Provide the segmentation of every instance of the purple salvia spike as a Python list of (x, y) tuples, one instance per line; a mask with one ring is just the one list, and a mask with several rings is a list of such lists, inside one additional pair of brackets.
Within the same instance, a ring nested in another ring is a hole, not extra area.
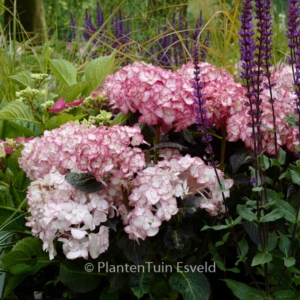
[(101, 28), (104, 22), (104, 15), (102, 11), (101, 12), (100, 3), (98, 0), (96, 10), (96, 22), (99, 30), (99, 28)]
[(70, 13), (71, 32), (71, 40), (75, 40), (76, 36), (76, 23), (73, 16), (71, 12)]

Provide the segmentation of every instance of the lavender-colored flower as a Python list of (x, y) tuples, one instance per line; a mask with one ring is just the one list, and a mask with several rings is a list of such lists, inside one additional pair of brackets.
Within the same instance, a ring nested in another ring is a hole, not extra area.
[(206, 107), (205, 109), (206, 101), (206, 100), (203, 93), (202, 92), (203, 86), (204, 88), (203, 84), (200, 80), (200, 74), (201, 70), (199, 66), (199, 59), (197, 43), (195, 41), (194, 45), (194, 49), (193, 53), (194, 61), (193, 59), (194, 66), (195, 82), (193, 86), (194, 90), (194, 100), (196, 117), (197, 129), (198, 131), (203, 133), (202, 140), (203, 143), (206, 144), (206, 152), (210, 154), (212, 154), (212, 148), (210, 143), (212, 140), (212, 136), (207, 133), (207, 129), (209, 129), (209, 125), (207, 124)]
[(75, 40), (76, 36), (76, 23), (72, 14), (73, 13), (70, 13), (70, 17), (71, 29), (71, 40)]
[(100, 2), (97, 3), (96, 12), (96, 19), (98, 28), (101, 28), (104, 22), (104, 14), (102, 10), (101, 12), (100, 3)]
[[(85, 17), (85, 23), (86, 29), (84, 33), (84, 38), (87, 40), (89, 40), (93, 34), (97, 31), (93, 24), (92, 23), (90, 13), (89, 15), (88, 10), (86, 10)], [(98, 40), (94, 40), (93, 43), (96, 43), (97, 41)]]
[[(300, 141), (300, 81), (300, 49), (299, 36), (300, 28), (299, 30), (300, 20), (300, 6), (299, 1), (295, 0), (289, 0), (290, 6), (289, 5), (288, 24), (288, 28), (286, 36), (289, 38), (290, 57), (288, 61), (292, 65), (294, 81), (294, 85), (296, 97), (294, 104), (295, 104), (295, 112), (299, 117), (297, 122), (298, 128), (298, 134), (296, 134), (296, 138)], [(299, 149), (296, 150), (299, 151)]]

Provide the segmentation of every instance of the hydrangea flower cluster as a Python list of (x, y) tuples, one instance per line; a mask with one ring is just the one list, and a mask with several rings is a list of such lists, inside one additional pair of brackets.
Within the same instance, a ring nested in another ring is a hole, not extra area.
[(27, 195), (29, 210), (31, 216), (27, 218), (27, 226), (32, 227), (32, 234), (37, 237), (43, 240), (43, 250), (48, 251), (51, 260), (57, 254), (52, 241), (57, 240), (63, 242), (63, 250), (67, 258), (74, 259), (79, 257), (88, 258), (88, 253), (93, 258), (97, 258), (101, 253), (107, 250), (109, 244), (108, 240), (109, 228), (102, 225), (97, 233), (88, 233), (88, 230), (93, 231), (102, 223), (106, 221), (109, 213), (113, 211), (113, 204), (107, 197), (99, 192), (87, 194), (73, 187), (65, 180), (65, 176), (57, 172), (47, 174), (44, 178), (38, 178), (30, 184)]
[(154, 125), (158, 124), (162, 125), (162, 132), (165, 133), (173, 127), (175, 131), (179, 131), (195, 123), (192, 92), (193, 94), (193, 90), (188, 80), (178, 73), (167, 70), (148, 64), (135, 62), (131, 65), (126, 66), (114, 74), (109, 76), (100, 88), (103, 93), (109, 100), (110, 105), (126, 114), (130, 111), (134, 112), (138, 111), (141, 115), (138, 122), (144, 122), (150, 125)]
[[(22, 155), (18, 162), (32, 181), (28, 189), (28, 202), (31, 215), (28, 219), (27, 226), (32, 227), (32, 233), (43, 240), (43, 249), (49, 251), (50, 259), (56, 254), (53, 243), (56, 238), (63, 243), (63, 251), (70, 260), (78, 257), (88, 258), (88, 252), (93, 259), (108, 248), (108, 228), (100, 224), (106, 221), (108, 217), (112, 217), (122, 211), (123, 200), (120, 186), (125, 187), (133, 177), (135, 173), (141, 170), (145, 167), (144, 155), (141, 149), (135, 147), (144, 142), (139, 127), (118, 126), (108, 127), (100, 127), (81, 125), (71, 122), (51, 131), (45, 131), (44, 136), (32, 140), (27, 143), (22, 151)], [(105, 184), (105, 188), (99, 192), (87, 194), (75, 188), (66, 181), (65, 176), (68, 172), (90, 173), (99, 181)], [(108, 179), (104, 183), (103, 178)], [(96, 228), (99, 232), (95, 233)]]
[[(297, 142), (293, 133), (294, 130), (288, 125), (284, 118), (288, 117), (290, 113), (294, 113), (292, 104), (294, 99), (293, 80), (292, 68), (288, 66), (284, 66), (270, 76), (270, 81), (276, 83), (272, 90), (272, 92), (276, 117), (277, 135), (277, 143), (280, 147), (286, 145), (287, 149), (291, 151), (295, 151), (295, 146)], [(248, 113), (248, 108), (246, 107), (240, 112), (230, 117), (227, 122), (227, 126), (228, 140), (234, 142), (240, 139), (245, 142), (246, 147), (250, 147), (254, 150), (253, 138), (251, 137), (252, 133), (252, 128), (247, 125), (251, 122), (251, 117)], [(265, 89), (261, 93), (260, 97), (262, 101), (261, 106), (262, 111), (261, 122), (264, 125), (260, 128), (263, 133), (262, 138), (262, 146), (264, 150), (271, 155), (275, 155), (275, 150), (274, 135), (272, 131), (273, 125), (272, 107), (271, 107), (269, 90)]]
[[(152, 236), (156, 235), (162, 222), (170, 220), (173, 215), (177, 214), (178, 210), (176, 197), (180, 197), (183, 200), (188, 197), (195, 195), (196, 193), (201, 195), (199, 199), (199, 207), (208, 211), (212, 217), (225, 212), (222, 194), (218, 182), (214, 168), (205, 164), (199, 157), (192, 157), (189, 155), (181, 156), (178, 150), (165, 149), (160, 152), (160, 156), (165, 158), (153, 167), (149, 167), (138, 173), (137, 177), (132, 182), (132, 191), (128, 198), (130, 200), (129, 204), (135, 208), (128, 213), (126, 220), (128, 224), (125, 229), (131, 239), (144, 239), (148, 236)], [(217, 170), (219, 177), (222, 180), (225, 190), (223, 191), (225, 198), (229, 197), (229, 189), (233, 184), (233, 180), (229, 179), (224, 179), (224, 174), (219, 170)]]
[(62, 174), (70, 172), (87, 172), (93, 174), (99, 182), (104, 177), (110, 176), (110, 180), (115, 183), (122, 183), (126, 185), (126, 178), (130, 178), (134, 173), (144, 168), (145, 164), (144, 155), (141, 149), (131, 146), (137, 146), (143, 143), (143, 137), (139, 127), (118, 126), (109, 127), (103, 126), (98, 128), (94, 126), (87, 127), (85, 124), (80, 125), (73, 122), (69, 122), (56, 129), (49, 131), (45, 131), (43, 136), (35, 139), (28, 142), (22, 152), (22, 156), (19, 160), (20, 166), (31, 180), (44, 177), (48, 173), (57, 171)]
[[(215, 66), (205, 62), (199, 62), (198, 64), (201, 70), (201, 82), (203, 85), (202, 93), (204, 94), (206, 100), (206, 104), (205, 106), (208, 125), (214, 126), (218, 129), (222, 127), (223, 118), (225, 117), (225, 120), (231, 116), (243, 110), (243, 104), (245, 100), (245, 90), (240, 83), (235, 82), (233, 76), (227, 71), (223, 69), (219, 69)], [(193, 62), (189, 62), (176, 71), (176, 73), (190, 81), (190, 85), (193, 85), (195, 76), (194, 73), (195, 68)]]

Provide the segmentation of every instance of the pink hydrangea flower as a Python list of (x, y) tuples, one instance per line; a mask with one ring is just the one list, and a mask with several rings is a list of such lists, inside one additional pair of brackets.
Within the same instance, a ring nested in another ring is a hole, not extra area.
[(179, 131), (195, 123), (193, 100), (192, 96), (193, 90), (188, 80), (176, 73), (148, 64), (135, 62), (131, 65), (126, 66), (114, 74), (107, 77), (103, 85), (99, 88), (109, 100), (110, 105), (114, 108), (119, 110), (126, 114), (130, 111), (133, 112), (139, 111), (141, 115), (138, 122), (144, 122), (150, 125), (162, 124), (162, 132), (165, 132), (173, 127), (175, 131)]
[(32, 234), (43, 240), (43, 249), (49, 252), (50, 259), (53, 259), (56, 253), (53, 243), (56, 238), (63, 243), (63, 249), (67, 258), (72, 259), (80, 257), (87, 259), (89, 253), (92, 258), (97, 257), (108, 248), (108, 228), (101, 226), (99, 233), (89, 232), (96, 229), (96, 227), (105, 222), (108, 217), (113, 217), (114, 215), (110, 214), (110, 210), (113, 206), (113, 199), (106, 194), (109, 194), (107, 190), (103, 190), (97, 193), (86, 194), (73, 187), (65, 180), (65, 176), (57, 172), (48, 174), (43, 178), (32, 181), (28, 189), (27, 196), (30, 215), (27, 219), (26, 225), (32, 228)]
[[(292, 70), (290, 66), (285, 66), (272, 74), (271, 81), (275, 83), (275, 85), (272, 89), (272, 93), (274, 101), (274, 106), (276, 121), (277, 144), (281, 147), (286, 145), (287, 149), (291, 151), (294, 151), (297, 144), (294, 131), (287, 123), (284, 118), (288, 117), (290, 113), (294, 113), (294, 102), (295, 94), (294, 96)], [(233, 115), (228, 119), (227, 123), (228, 141), (236, 141), (240, 139), (245, 142), (246, 147), (254, 148), (253, 139), (251, 138), (252, 132), (252, 128), (248, 126), (249, 122), (251, 125), (251, 116), (248, 115), (249, 108), (244, 107), (242, 111)], [(270, 102), (269, 90), (265, 89), (261, 95), (262, 102), (261, 104), (261, 108), (263, 112), (261, 117), (262, 123), (261, 131), (263, 132), (262, 143), (263, 148), (271, 155), (275, 155), (275, 144), (274, 135), (272, 131), (273, 127), (272, 109)]]
[[(204, 62), (200, 62), (199, 65), (201, 69), (200, 77), (203, 84), (203, 88), (202, 92), (204, 93), (206, 101), (206, 106), (208, 122), (210, 126), (215, 126), (217, 129), (223, 127), (223, 120), (225, 117), (225, 120), (231, 116), (243, 110), (243, 104), (245, 100), (245, 90), (240, 83), (235, 82), (234, 77), (227, 71), (223, 69), (219, 69), (215, 66)], [(189, 81), (191, 86), (194, 82), (194, 66), (193, 62), (189, 62), (183, 66), (175, 72)]]

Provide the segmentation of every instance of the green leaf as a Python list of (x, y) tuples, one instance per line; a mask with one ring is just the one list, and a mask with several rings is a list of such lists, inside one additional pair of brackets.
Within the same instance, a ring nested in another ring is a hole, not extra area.
[(126, 257), (130, 259), (135, 265), (139, 265), (142, 264), (143, 259), (148, 252), (150, 247), (150, 243), (149, 239), (139, 241), (139, 245), (136, 241), (129, 239), (127, 234), (122, 234), (118, 241), (118, 248), (119, 246), (123, 250)]
[(286, 153), (281, 147), (279, 150), (278, 156), (278, 160), (282, 166), (285, 162), (286, 158)]
[(118, 300), (119, 298), (119, 296), (117, 292), (112, 293), (109, 291), (109, 287), (105, 287), (102, 291), (100, 296), (100, 300)]
[(252, 208), (249, 208), (244, 205), (239, 205), (241, 204), (237, 205), (237, 210), (240, 216), (245, 219), (251, 222), (251, 221), (256, 220), (256, 215), (252, 212)]
[(83, 293), (88, 292), (96, 288), (101, 282), (102, 277), (101, 277), (100, 273), (86, 272), (84, 266), (88, 261), (76, 261), (66, 260), (60, 264), (60, 272), (59, 276), (62, 283), (66, 285), (72, 290), (76, 292)]
[(278, 290), (280, 291), (276, 291), (274, 295), (274, 299), (291, 300), (299, 300), (300, 298), (300, 293), (299, 291), (291, 290)]
[(268, 242), (267, 249), (269, 251), (271, 251), (276, 248), (278, 241), (277, 233), (275, 231), (271, 233), (270, 233), (268, 238)]
[(239, 254), (239, 258), (237, 262), (236, 261), (235, 265), (238, 265), (240, 261), (241, 262), (245, 262), (247, 258), (246, 256), (248, 252), (249, 249), (248, 242), (244, 239), (239, 242), (239, 248), (241, 252), (241, 254)]
[(291, 257), (284, 257), (284, 264), (286, 267), (290, 267), (294, 265), (295, 265), (296, 261), (295, 258)]
[(79, 190), (84, 192), (87, 193), (94, 193), (99, 191), (105, 188), (105, 187), (102, 183), (98, 182), (92, 174), (84, 173), (79, 173), (70, 172), (72, 173), (68, 173), (65, 177), (66, 181)]
[(77, 83), (76, 79), (77, 73), (77, 71), (74, 65), (68, 61), (67, 61), (63, 59), (50, 59), (50, 69), (53, 74), (58, 79), (63, 82), (63, 83), (68, 85), (71, 86)]
[(284, 215), (284, 217), (286, 220), (291, 222), (294, 223), (296, 222), (296, 212), (294, 208), (287, 202), (283, 200), (277, 200), (276, 204), (274, 206), (280, 210), (283, 211)]
[(10, 78), (14, 81), (21, 84), (25, 87), (29, 87), (33, 88), (34, 86), (34, 82), (32, 78), (31, 77), (31, 73), (28, 71), (24, 71), (14, 75), (8, 77)]
[(171, 230), (167, 231), (164, 237), (164, 242), (166, 246), (170, 249), (175, 249), (179, 250), (184, 248), (189, 238), (189, 233), (179, 230)]
[(220, 230), (229, 228), (229, 226), (227, 225), (222, 225), (210, 226), (206, 225), (202, 227), (201, 231), (207, 230), (208, 229), (212, 229), (217, 231)]
[(298, 173), (296, 171), (289, 169), (290, 175), (291, 173), (291, 178), (293, 183), (299, 185), (300, 183), (300, 177)]
[(132, 291), (139, 300), (144, 294), (145, 294), (149, 292), (151, 284), (152, 274), (147, 272), (134, 272), (136, 273), (132, 273), (130, 277), (130, 281), (129, 285)]
[(27, 274), (22, 274), (14, 276), (13, 276), (9, 278), (7, 283), (6, 284), (3, 296), (3, 299), (12, 299), (8, 297), (10, 297), (10, 293), (15, 290), (15, 288), (29, 275)]
[(216, 242), (215, 247), (218, 247), (225, 244), (228, 239), (228, 238), (230, 234), (228, 231), (224, 236), (223, 234), (222, 241), (220, 241)]
[(271, 261), (272, 261), (272, 257), (273, 258), (271, 253), (259, 252), (261, 253), (257, 253), (254, 257), (252, 261), (252, 262), (251, 266), (262, 265)]
[(104, 81), (107, 76), (112, 73), (114, 64), (114, 62), (116, 51), (114, 51), (110, 56), (106, 56), (100, 57), (91, 61), (85, 68), (84, 72), (85, 76), (85, 79), (87, 83), (87, 92), (88, 94), (97, 89)]
[(208, 300), (210, 295), (210, 286), (208, 281), (204, 274), (196, 272), (184, 272), (178, 271), (172, 274), (169, 279), (169, 283), (172, 289), (178, 291), (182, 296), (184, 300)]
[(264, 300), (265, 298), (263, 294), (258, 290), (247, 285), (243, 283), (228, 279), (226, 279), (224, 280), (227, 285), (232, 291), (235, 296), (239, 299), (244, 300)]
[(268, 215), (263, 216), (260, 218), (260, 222), (271, 222), (279, 219), (284, 216), (284, 212), (282, 210), (278, 209), (274, 209), (274, 210), (267, 214)]
[(166, 282), (166, 277), (163, 276), (163, 274), (156, 273), (154, 279), (154, 280), (151, 284), (150, 288), (150, 292), (156, 296), (157, 297), (161, 297), (165, 296), (170, 290), (170, 287), (167, 281)]
[(269, 158), (265, 155), (263, 155), (263, 159), (265, 168), (266, 171), (268, 169), (270, 165)]
[(74, 116), (69, 114), (60, 114), (60, 115), (50, 118), (46, 124), (46, 128), (49, 130), (52, 130), (59, 127), (60, 126), (66, 123), (71, 121), (75, 121), (80, 119), (84, 117), (85, 115)]
[(0, 120), (20, 120), (33, 123), (40, 124), (38, 121), (36, 121), (33, 115), (31, 110), (28, 106), (23, 103), (19, 101), (15, 101), (10, 103), (9, 103), (1, 110), (0, 111)]
[(126, 285), (128, 284), (128, 275), (126, 272), (123, 272), (119, 273), (108, 273), (106, 277), (107, 279), (110, 283), (109, 289), (109, 293), (115, 293)]
[(131, 112), (127, 113), (129, 114), (124, 114), (121, 112), (120, 111), (116, 117), (115, 117), (111, 123), (112, 127), (114, 125), (125, 125), (127, 120), (132, 116)]
[(230, 158), (230, 166), (231, 164), (233, 174), (235, 174), (242, 165), (248, 163), (252, 161), (252, 159), (249, 155), (250, 150), (247, 148), (240, 148), (242, 149), (238, 149)]
[[(42, 261), (44, 263), (39, 265), (39, 269), (50, 263), (49, 258), (49, 254), (42, 250), (42, 241), (37, 238), (29, 237), (21, 240), (15, 245), (11, 251), (6, 254), (1, 258), (2, 262), (2, 269), (10, 269), (10, 267), (21, 264), (28, 264), (33, 267), (38, 261)], [(19, 266), (21, 268), (23, 267)]]
[(70, 102), (71, 102), (77, 99), (79, 94), (80, 95), (83, 92), (87, 85), (87, 83), (79, 83), (68, 87), (62, 91), (58, 98), (64, 98), (68, 104), (69, 101)]
[(181, 133), (186, 141), (192, 144), (193, 145), (197, 145), (197, 144), (194, 139), (193, 136), (188, 129), (183, 129), (181, 132)]
[(162, 143), (157, 143), (155, 146), (150, 149), (151, 150), (162, 148), (178, 148), (181, 152), (183, 149), (187, 149), (188, 148), (180, 144), (171, 142), (160, 142)]
[(280, 237), (279, 242), (279, 246), (280, 250), (284, 253), (285, 256), (288, 256), (289, 249), (290, 245), (290, 241), (288, 237), (280, 232), (279, 231)]
[(200, 197), (194, 196), (186, 198), (180, 203), (179, 207), (179, 211), (183, 216), (184, 217), (190, 217), (199, 209), (200, 205)]

